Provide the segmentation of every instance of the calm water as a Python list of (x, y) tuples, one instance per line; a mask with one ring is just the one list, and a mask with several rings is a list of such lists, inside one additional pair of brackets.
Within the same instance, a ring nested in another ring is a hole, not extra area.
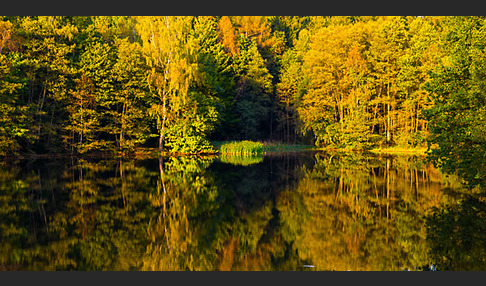
[(444, 176), (425, 161), (425, 157), (353, 154), (335, 154), (306, 152), (249, 158), (227, 157), (185, 157), (137, 160), (127, 159), (48, 159), (2, 163), (0, 170), (0, 270), (338, 270), (486, 270), (486, 219), (484, 198), (465, 193), (456, 179)]

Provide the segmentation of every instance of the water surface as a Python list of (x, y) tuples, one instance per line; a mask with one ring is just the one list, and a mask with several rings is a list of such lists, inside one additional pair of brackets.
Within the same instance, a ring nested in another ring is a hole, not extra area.
[(138, 160), (134, 159), (78, 158), (23, 160), (3, 163), (0, 172), (0, 270), (305, 270), (353, 270), (486, 270), (485, 204), (483, 198), (465, 193), (456, 179), (442, 175), (421, 156), (403, 155), (398, 156), (355, 153), (348, 154), (312, 152), (270, 154), (264, 157), (173, 157)]

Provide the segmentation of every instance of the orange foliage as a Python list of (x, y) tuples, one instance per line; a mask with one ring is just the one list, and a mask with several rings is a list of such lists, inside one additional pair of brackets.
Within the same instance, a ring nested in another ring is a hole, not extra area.
[(237, 37), (236, 32), (228, 16), (223, 16), (220, 21), (219, 24), (219, 34), (220, 40), (222, 43), (226, 51), (232, 54), (232, 55), (239, 54), (239, 48), (237, 42)]

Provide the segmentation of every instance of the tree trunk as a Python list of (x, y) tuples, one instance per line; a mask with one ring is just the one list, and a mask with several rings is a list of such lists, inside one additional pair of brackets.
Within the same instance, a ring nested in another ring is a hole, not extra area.
[(164, 233), (167, 233), (166, 216), (166, 200), (167, 192), (164, 180), (163, 157), (159, 155), (159, 168), (160, 182), (160, 186), (158, 183), (157, 186), (159, 192), (157, 193), (160, 194), (160, 187), (162, 187), (163, 195), (163, 211), (162, 209), (164, 228)]
[(342, 102), (340, 102), (339, 106), (340, 128), (341, 134), (344, 133), (344, 107)]
[[(162, 118), (160, 134), (159, 141), (159, 152), (163, 152), (164, 144), (164, 140), (165, 126), (167, 115), (166, 105), (166, 101), (165, 90), (162, 90), (162, 100), (163, 104), (162, 108)], [(164, 74), (164, 79), (165, 83), (167, 81), (166, 76), (166, 72), (168, 71), (165, 71)]]
[(391, 140), (391, 134), (390, 127), (391, 123), (390, 112), (390, 104), (387, 104), (387, 126), (386, 131), (387, 129), (386, 134), (387, 142), (388, 144)]
[(289, 106), (290, 104), (288, 98), (286, 101), (286, 117), (287, 133), (285, 137), (287, 141), (287, 143), (290, 143), (290, 115)]
[(273, 138), (273, 125), (272, 127), (273, 123), (273, 114), (274, 104), (272, 99), (271, 103), (270, 112), (270, 124), (269, 128), (270, 134), (270, 138), (268, 139), (272, 140)]
[(163, 152), (163, 134), (161, 133), (159, 137), (159, 152)]

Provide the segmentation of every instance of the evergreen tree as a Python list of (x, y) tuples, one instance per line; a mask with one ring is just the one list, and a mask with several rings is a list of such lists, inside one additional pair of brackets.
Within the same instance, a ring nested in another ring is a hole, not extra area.
[(265, 133), (269, 132), (269, 128), (268, 124), (269, 120), (271, 103), (270, 96), (273, 88), (272, 81), (272, 77), (265, 65), (264, 60), (258, 50), (256, 40), (251, 40), (244, 36), (240, 36), (240, 47), (241, 45), (240, 55), (235, 62), (238, 78), (235, 99), (235, 111), (239, 120), (237, 129), (239, 130), (238, 139), (245, 139), (256, 140), (265, 138)]

